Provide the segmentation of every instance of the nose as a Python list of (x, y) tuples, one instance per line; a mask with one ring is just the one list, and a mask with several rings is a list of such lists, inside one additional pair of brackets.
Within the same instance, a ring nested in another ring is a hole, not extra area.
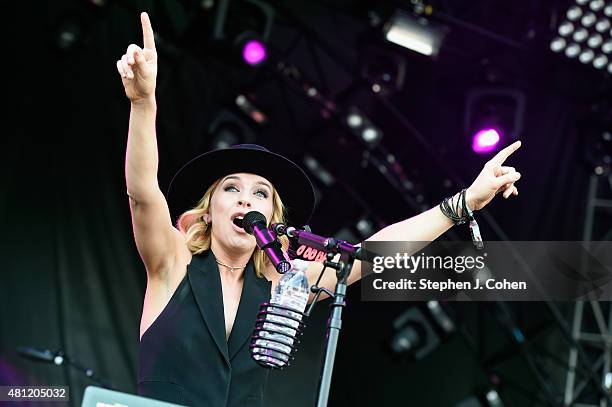
[(249, 200), (242, 198), (238, 200), (238, 205), (241, 206), (249, 208), (251, 207), (251, 204)]

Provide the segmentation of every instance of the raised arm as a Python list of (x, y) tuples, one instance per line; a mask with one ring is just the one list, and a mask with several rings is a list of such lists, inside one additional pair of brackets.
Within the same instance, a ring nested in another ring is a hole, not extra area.
[(155, 125), (156, 110), (155, 89), (157, 70), (157, 56), (152, 28), (148, 15), (142, 12), (141, 19), (143, 38), (143, 49), (134, 44), (129, 45), (126, 52), (117, 63), (117, 69), (120, 74), (126, 95), (131, 102), (131, 106), (125, 168), (127, 191), (129, 197), (135, 241), (140, 255), (145, 265), (150, 278), (167, 277), (167, 272), (172, 269), (182, 237), (179, 231), (173, 227), (165, 198), (159, 187), (157, 179), (158, 159)]
[[(507, 199), (512, 195), (518, 195), (518, 188), (513, 184), (520, 179), (521, 174), (512, 167), (503, 165), (506, 159), (521, 146), (521, 142), (517, 141), (504, 149), (486, 163), (482, 171), (466, 191), (466, 201), (469, 209), (478, 210), (487, 205), (495, 196), (499, 192), (503, 192), (503, 196)], [(422, 213), (386, 227), (371, 236), (367, 241), (393, 241), (416, 242), (429, 242), (436, 239), (455, 224), (444, 215), (438, 205)], [(322, 279), (321, 285), (333, 291), (336, 281), (335, 273), (326, 271)], [(360, 261), (355, 262), (347, 283), (351, 284), (362, 277)], [(314, 283), (321, 269), (321, 264), (312, 264), (307, 271), (309, 283)], [(459, 194), (453, 197), (453, 202), (457, 202)]]

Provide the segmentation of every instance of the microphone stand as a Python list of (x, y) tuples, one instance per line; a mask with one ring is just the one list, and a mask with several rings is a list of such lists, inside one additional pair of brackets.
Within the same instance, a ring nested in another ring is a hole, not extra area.
[(105, 380), (96, 375), (93, 369), (85, 367), (76, 360), (70, 357), (61, 350), (54, 353), (48, 350), (41, 351), (31, 348), (19, 347), (17, 351), (19, 355), (25, 358), (39, 362), (52, 363), (57, 366), (66, 365), (70, 366), (84, 375), (92, 381), (102, 387), (113, 390), (114, 388)]
[(62, 363), (54, 362), (57, 364), (67, 364), (74, 369), (78, 371), (95, 383), (106, 389), (114, 390), (113, 386), (105, 380), (96, 375), (93, 369), (84, 366), (74, 359), (69, 357), (60, 351), (57, 355), (63, 358)]
[[(338, 340), (342, 323), (342, 312), (346, 304), (345, 300), (348, 276), (350, 275), (355, 259), (367, 260), (371, 257), (370, 253), (345, 241), (322, 237), (312, 233), (308, 230), (301, 230), (283, 225), (277, 224), (272, 227), (277, 234), (282, 234), (297, 240), (299, 244), (304, 244), (310, 247), (327, 252), (327, 259), (324, 263), (324, 267), (315, 285), (311, 287), (311, 291), (316, 294), (305, 315), (309, 316), (320, 295), (324, 292), (333, 298), (331, 315), (328, 320), (325, 357), (320, 379), (318, 391), (317, 407), (327, 407), (332, 375)], [(337, 282), (334, 293), (323, 287), (318, 287), (319, 282), (327, 266), (336, 270)], [(334, 263), (333, 258), (340, 253), (340, 259)]]
[(341, 254), (341, 259), (337, 262), (333, 262), (334, 252), (329, 252), (328, 258), (325, 262), (325, 267), (329, 267), (336, 270), (337, 281), (334, 294), (325, 289), (316, 285), (311, 288), (315, 293), (315, 297), (308, 310), (307, 315), (309, 315), (320, 294), (324, 291), (334, 299), (331, 305), (332, 312), (328, 320), (326, 339), (327, 338), (325, 357), (323, 368), (319, 384), (317, 407), (325, 407), (327, 406), (331, 383), (333, 367), (335, 358), (338, 340), (342, 323), (342, 313), (343, 309), (346, 305), (345, 299), (347, 286), (347, 280), (352, 269), (355, 258), (351, 255)]

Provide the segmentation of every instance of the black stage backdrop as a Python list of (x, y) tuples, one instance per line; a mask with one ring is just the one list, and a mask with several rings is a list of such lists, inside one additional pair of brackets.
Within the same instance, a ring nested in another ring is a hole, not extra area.
[[(130, 42), (141, 43), (136, 9), (149, 8), (155, 25), (156, 10), (151, 2), (133, 2), (134, 8), (113, 7), (91, 25), (83, 44), (74, 52), (62, 53), (52, 46), (52, 32), (60, 12), (74, 8), (74, 2), (63, 1), (48, 9), (36, 4), (19, 4), (3, 14), (10, 31), (4, 51), (5, 68), (5, 104), (9, 109), (4, 121), (0, 168), (0, 226), (2, 231), (0, 297), (0, 385), (70, 385), (72, 406), (79, 406), (85, 385), (95, 384), (75, 370), (20, 359), (14, 349), (24, 346), (64, 351), (121, 391), (135, 392), (139, 322), (146, 280), (132, 237), (123, 170), (129, 108), (114, 63)], [(522, 84), (529, 94), (523, 147), (512, 162), (523, 174), (519, 198), (507, 202), (497, 198), (489, 211), (511, 240), (580, 239), (588, 173), (577, 158), (580, 137), (573, 128), (579, 101), (555, 87), (556, 79), (525, 78)], [(357, 287), (351, 289), (334, 376), (333, 405), (431, 405), (450, 406), (468, 395), (485, 380), (478, 359), (472, 356), (463, 342), (455, 337), (429, 358), (412, 365), (386, 358), (383, 345), (391, 320), (409, 305), (359, 303)], [(217, 108), (235, 96), (236, 90), (252, 80), (252, 74), (228, 67), (211, 58), (208, 62), (189, 55), (171, 59), (161, 52), (158, 92), (159, 115), (160, 183), (164, 189), (172, 173), (186, 160), (206, 148), (200, 136)], [(322, 303), (311, 321), (295, 365), (284, 372), (271, 374), (265, 405), (313, 405), (322, 355), (327, 302)], [(425, 133), (448, 134), (459, 133), (462, 107), (458, 87), (446, 94), (442, 82), (437, 89), (417, 89), (409, 97), (394, 98), (398, 106), (416, 106), (413, 119)], [(256, 140), (275, 150), (291, 153), (300, 150), (300, 141), (292, 140), (293, 133), (285, 128), (286, 139)], [(333, 213), (319, 213), (313, 227), (331, 234), (342, 226)], [(520, 360), (506, 369), (532, 391), (537, 387)], [(465, 180), (472, 179), (483, 162), (469, 162), (449, 161)], [(386, 203), (391, 213), (415, 214), (392, 197)], [(535, 326), (547, 319), (544, 305), (529, 303), (530, 314), (538, 315)], [(428, 174), (430, 161), (406, 163)], [(493, 335), (500, 329), (493, 323), (485, 324), (484, 332)], [(432, 136), (433, 147), (442, 151), (444, 139)], [(476, 315), (485, 307), (465, 306), (468, 315)], [(434, 169), (427, 183), (440, 183)], [(485, 237), (494, 235), (489, 227), (482, 226)], [(431, 196), (434, 203), (443, 196)], [(400, 220), (400, 215), (385, 222)], [(429, 111), (421, 116), (418, 109)]]

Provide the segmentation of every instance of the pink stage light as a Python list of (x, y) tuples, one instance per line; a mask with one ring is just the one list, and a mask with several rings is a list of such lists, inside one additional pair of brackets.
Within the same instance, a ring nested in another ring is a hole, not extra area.
[(472, 148), (474, 152), (481, 154), (485, 154), (490, 152), (496, 150), (497, 147), (501, 138), (500, 132), (497, 129), (489, 128), (478, 131), (473, 137), (472, 142)]
[(250, 40), (244, 45), (242, 53), (243, 58), (246, 63), (253, 66), (262, 63), (266, 59), (267, 55), (266, 50), (264, 45), (261, 41), (255, 40)]

